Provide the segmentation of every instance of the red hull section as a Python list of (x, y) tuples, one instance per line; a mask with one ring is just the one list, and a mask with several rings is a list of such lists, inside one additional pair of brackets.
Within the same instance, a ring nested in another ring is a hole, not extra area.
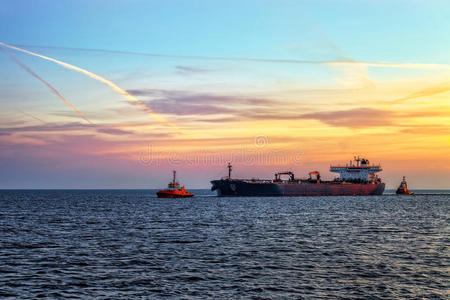
[(185, 192), (180, 191), (182, 190), (162, 190), (157, 192), (157, 196), (160, 198), (185, 198), (192, 197), (195, 196), (191, 193)]
[(401, 195), (413, 195), (414, 193), (409, 191), (407, 188), (405, 189), (397, 189), (396, 194)]
[(310, 184), (306, 183), (307, 184), (278, 184), (281, 190), (283, 195), (308, 196), (356, 196), (379, 195), (383, 193), (384, 189), (384, 183), (372, 184), (333, 184), (321, 183), (317, 184), (311, 183)]
[(275, 183), (271, 182), (261, 183), (249, 182), (241, 180), (217, 180), (212, 182), (213, 185), (212, 190), (217, 190), (219, 196), (358, 196), (381, 195), (386, 187), (384, 183), (363, 184), (326, 182), (319, 183)]

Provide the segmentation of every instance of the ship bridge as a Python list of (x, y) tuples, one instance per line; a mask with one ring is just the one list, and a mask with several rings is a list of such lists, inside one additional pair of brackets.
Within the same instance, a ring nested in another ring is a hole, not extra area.
[(381, 166), (379, 165), (370, 164), (369, 160), (358, 156), (359, 157), (354, 157), (354, 161), (350, 160), (349, 164), (343, 165), (330, 165), (330, 172), (338, 173), (341, 181), (348, 181), (350, 182), (355, 181), (362, 182), (379, 180), (375, 173), (382, 171)]

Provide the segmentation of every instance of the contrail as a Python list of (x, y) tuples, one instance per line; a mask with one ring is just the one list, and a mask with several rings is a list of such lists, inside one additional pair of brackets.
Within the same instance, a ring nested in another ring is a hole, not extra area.
[(199, 60), (226, 61), (232, 61), (274, 63), (299, 64), (312, 64), (338, 66), (356, 66), (373, 67), (396, 68), (428, 69), (450, 69), (450, 65), (446, 64), (431, 64), (409, 63), (376, 62), (360, 62), (351, 60), (333, 61), (329, 61), (325, 60), (321, 61), (314, 61), (290, 59), (272, 59), (241, 57), (224, 57), (202, 56), (193, 56), (179, 55), (161, 54), (140, 52), (113, 50), (103, 49), (83, 48), (51, 46), (31, 45), (17, 45), (23, 47), (55, 49), (94, 52), (112, 53), (128, 55), (146, 56), (150, 57), (173, 58)]
[(174, 125), (170, 123), (164, 118), (155, 113), (142, 102), (112, 82), (98, 75), (81, 68), (75, 66), (58, 60), (23, 49), (0, 42), (0, 46), (2, 46), (18, 51), (48, 60), (58, 64), (69, 69), (75, 70), (103, 83), (111, 87), (115, 91), (123, 96), (128, 99), (128, 101), (134, 104), (151, 115), (155, 119), (166, 124), (173, 126)]
[(450, 69), (450, 65), (442, 64), (431, 64), (409, 63), (400, 63), (378, 62), (372, 62), (342, 61), (337, 61), (335, 62), (326, 62), (325, 64), (333, 66), (346, 66), (357, 65), (367, 67), (376, 67), (395, 68), (418, 69), (430, 70), (435, 69)]
[(223, 61), (240, 61), (255, 62), (278, 63), (287, 63), (291, 64), (295, 63), (300, 64), (323, 64), (328, 62), (326, 61), (315, 61), (299, 60), (291, 59), (293, 60), (283, 59), (270, 59), (238, 57), (224, 57), (202, 56), (177, 55), (165, 54), (161, 54), (140, 52), (126, 51), (116, 50), (100, 49), (86, 48), (66, 47), (52, 46), (30, 45), (16, 45), (21, 47), (42, 48), (49, 49), (72, 50), (79, 51), (98, 52), (129, 55), (142, 56), (154, 57), (165, 58), (176, 58), (183, 59), (200, 60)]
[(82, 118), (90, 124), (94, 124), (86, 117), (73, 105), (67, 100), (48, 82), (42, 78), (38, 75), (32, 70), (11, 54), (7, 51), (3, 50), (10, 58), (13, 62), (14, 62), (31, 75), (42, 82), (43, 83), (59, 98), (76, 113)]
[(18, 111), (25, 115), (30, 117), (43, 123), (43, 124), (47, 124), (48, 123), (43, 120), (31, 114), (26, 112), (19, 109), (18, 110)]
[(431, 96), (443, 93), (450, 91), (450, 82), (444, 82), (439, 85), (428, 88), (415, 92), (404, 97), (399, 98), (392, 101), (391, 102), (392, 104), (396, 104), (401, 103), (408, 100), (417, 98)]

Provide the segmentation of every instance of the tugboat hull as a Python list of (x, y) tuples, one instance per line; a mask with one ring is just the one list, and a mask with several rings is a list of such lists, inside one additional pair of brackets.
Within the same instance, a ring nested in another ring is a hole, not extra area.
[(161, 191), (157, 192), (157, 193), (158, 198), (187, 198), (195, 196), (191, 193), (177, 193), (173, 191), (169, 190), (165, 191)]

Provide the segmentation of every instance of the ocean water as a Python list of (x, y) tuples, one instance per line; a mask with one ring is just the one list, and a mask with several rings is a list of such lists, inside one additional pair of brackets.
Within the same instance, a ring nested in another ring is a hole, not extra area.
[(198, 196), (190, 199), (156, 199), (154, 190), (29, 190), (25, 191), (0, 191), (0, 297), (22, 298), (61, 297), (109, 299), (116, 298), (169, 298), (196, 299), (213, 298), (230, 299), (241, 298), (264, 299), (402, 299), (409, 298), (448, 299), (450, 284), (450, 228), (450, 195), (439, 191), (425, 195), (403, 196), (390, 195), (363, 197), (217, 198), (206, 190), (196, 192)]

